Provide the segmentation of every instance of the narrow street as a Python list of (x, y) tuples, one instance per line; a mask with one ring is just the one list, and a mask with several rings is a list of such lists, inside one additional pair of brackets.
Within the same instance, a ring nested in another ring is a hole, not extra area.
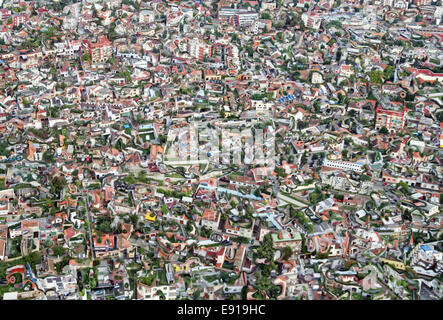
[(92, 258), (95, 259), (94, 245), (92, 235), (92, 221), (89, 209), (88, 195), (87, 194), (88, 190), (84, 189), (83, 188), (82, 193), (85, 194), (86, 192), (86, 196), (84, 195), (81, 197), (85, 200), (86, 206), (86, 211), (88, 220), (89, 230), (88, 229), (89, 237), (90, 249)]

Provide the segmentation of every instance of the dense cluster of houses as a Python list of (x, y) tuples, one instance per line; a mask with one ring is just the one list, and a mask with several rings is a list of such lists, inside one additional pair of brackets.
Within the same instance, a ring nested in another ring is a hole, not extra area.
[(442, 299), (442, 251), (441, 179), (443, 54), (441, 45), (443, 37), (441, 1), (425, 0), (284, 0), (150, 1), (126, 0), (38, 1), (4, 0), (0, 7), (0, 256), (0, 295), (1, 299), (86, 300), (235, 299), (334, 300), (385, 299), (436, 300)]

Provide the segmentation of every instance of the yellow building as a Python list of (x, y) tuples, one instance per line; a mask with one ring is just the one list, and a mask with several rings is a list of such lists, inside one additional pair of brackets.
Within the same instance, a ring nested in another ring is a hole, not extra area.
[(190, 266), (188, 264), (184, 263), (182, 264), (172, 264), (172, 265), (174, 272), (179, 273), (184, 272), (188, 272), (190, 270)]
[(145, 217), (145, 220), (153, 222), (155, 222), (157, 217), (156, 215), (149, 211), (148, 211)]
[(382, 262), (390, 265), (397, 269), (402, 270), (406, 270), (404, 263), (398, 261), (386, 259), (385, 258), (381, 258), (380, 261)]

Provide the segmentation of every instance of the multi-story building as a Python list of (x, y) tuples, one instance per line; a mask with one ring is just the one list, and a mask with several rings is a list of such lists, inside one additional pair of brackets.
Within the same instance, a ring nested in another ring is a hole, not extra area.
[(415, 73), (415, 75), (417, 79), (420, 83), (423, 82), (429, 82), (433, 83), (436, 82), (443, 83), (443, 73), (435, 73), (429, 70), (423, 69), (425, 70), (417, 70)]
[(320, 28), (321, 22), (321, 16), (318, 14), (314, 13), (310, 12), (312, 13), (303, 13), (302, 16), (302, 20), (305, 26), (308, 27), (318, 30)]
[(252, 224), (250, 227), (241, 227), (237, 225), (231, 225), (231, 224), (228, 219), (227, 219), (224, 226), (225, 232), (226, 234), (239, 237), (244, 237), (248, 239), (252, 238), (253, 226)]
[(384, 109), (380, 106), (376, 108), (376, 120), (375, 129), (380, 129), (385, 126), (388, 130), (390, 132), (398, 131), (403, 129), (406, 122), (407, 112), (407, 108), (405, 107), (401, 110), (390, 110)]
[(257, 34), (261, 32), (268, 31), (271, 29), (272, 25), (272, 20), (258, 19), (256, 19), (251, 27), (252, 32), (255, 34)]
[(281, 249), (285, 247), (290, 247), (295, 255), (301, 252), (302, 246), (302, 238), (300, 233), (298, 232), (290, 233), (284, 230), (282, 231), (281, 231), (277, 234), (273, 233), (272, 236), (273, 244), (274, 248), (279, 249)]
[(242, 12), (235, 15), (234, 16), (232, 20), (232, 23), (236, 28), (253, 25), (254, 21), (258, 19), (258, 13), (254, 12)]
[(275, 1), (271, 1), (267, 2), (263, 1), (261, 3), (261, 9), (264, 10), (269, 10), (271, 11), (276, 9), (277, 5)]
[(13, 22), (14, 26), (18, 26), (22, 24), (27, 22), (28, 20), (28, 16), (25, 14), (18, 14), (20, 15), (15, 15), (13, 18)]
[(205, 55), (210, 56), (212, 55), (212, 45), (206, 43), (199, 39), (195, 38), (188, 41), (188, 51), (191, 56), (197, 59), (202, 60), (204, 60), (203, 59)]
[(11, 11), (9, 9), (5, 9), (4, 8), (0, 9), (0, 17), (2, 20), (5, 19), (9, 18), (11, 15)]
[(160, 296), (161, 295), (157, 294), (159, 290), (162, 292), (166, 300), (175, 300), (177, 297), (177, 285), (174, 284), (172, 285), (149, 286), (141, 283), (137, 283), (137, 299), (140, 300), (160, 300)]
[(251, 109), (256, 111), (258, 117), (259, 116), (270, 116), (271, 114), (273, 104), (268, 102), (267, 103), (260, 100), (251, 100)]
[(110, 58), (112, 57), (112, 42), (108, 40), (106, 36), (102, 36), (97, 39), (97, 42), (93, 43), (88, 40), (86, 43), (87, 48), (89, 55), (90, 53), (91, 61), (95, 63), (98, 62), (105, 62)]
[(71, 275), (65, 275), (61, 276), (50, 276), (40, 280), (40, 284), (44, 290), (54, 290), (57, 294), (62, 295), (66, 295), (75, 293), (78, 289), (77, 281), (76, 278)]
[(81, 41), (77, 40), (65, 40), (67, 41), (55, 43), (54, 45), (56, 49), (56, 52), (57, 56), (68, 56), (72, 57), (75, 53), (81, 49)]
[(2, 239), (0, 239), (0, 261), (1, 261), (7, 258), (6, 253), (6, 240)]
[(142, 10), (139, 15), (139, 23), (153, 23), (155, 20), (155, 13), (152, 11), (146, 10)]
[(433, 0), (413, 0), (413, 3), (418, 6), (424, 6), (431, 5), (432, 1)]
[(398, 9), (404, 9), (408, 7), (408, 2), (410, 1), (402, 0), (384, 0), (383, 5)]
[(345, 170), (350, 170), (358, 172), (362, 172), (363, 170), (363, 165), (359, 163), (355, 162), (343, 161), (337, 161), (325, 159), (323, 163), (323, 166), (328, 167)]
[(0, 198), (0, 216), (6, 215), (10, 213), (12, 211), (13, 207), (9, 199), (5, 198), (1, 197), (3, 198)]
[(225, 8), (221, 8), (218, 12), (218, 19), (221, 21), (228, 21), (236, 14), (242, 11), (241, 10), (241, 9), (232, 8), (224, 7)]
[(257, 12), (251, 10), (240, 8), (241, 9), (231, 8), (223, 8), (219, 10), (218, 15), (220, 21), (228, 22), (232, 25), (239, 27), (252, 25), (253, 22), (259, 17)]

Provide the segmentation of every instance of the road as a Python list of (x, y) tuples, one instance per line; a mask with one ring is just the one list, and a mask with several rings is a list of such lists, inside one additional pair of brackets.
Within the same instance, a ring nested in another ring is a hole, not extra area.
[(203, 160), (165, 160), (162, 162), (166, 165), (174, 166), (175, 165), (188, 165), (203, 164), (207, 164), (208, 162), (208, 160), (207, 160), (201, 159)]
[(299, 207), (307, 207), (308, 205), (306, 204), (289, 197), (284, 195), (280, 193), (278, 194), (278, 198), (288, 203), (295, 205)]
[(93, 242), (92, 235), (92, 225), (90, 213), (89, 208), (88, 197), (87, 192), (89, 192), (85, 189), (82, 190), (83, 194), (87, 193), (86, 194), (86, 196), (81, 196), (84, 198), (86, 205), (86, 211), (89, 223), (88, 222), (89, 228), (89, 237), (91, 253), (92, 258), (95, 259), (95, 255)]
[(300, 37), (300, 38), (296, 46), (296, 48), (300, 48), (302, 46), (304, 37), (306, 32), (305, 30)]
[(183, 235), (186, 240), (188, 236), (184, 227), (181, 223), (180, 225), (181, 229)]

